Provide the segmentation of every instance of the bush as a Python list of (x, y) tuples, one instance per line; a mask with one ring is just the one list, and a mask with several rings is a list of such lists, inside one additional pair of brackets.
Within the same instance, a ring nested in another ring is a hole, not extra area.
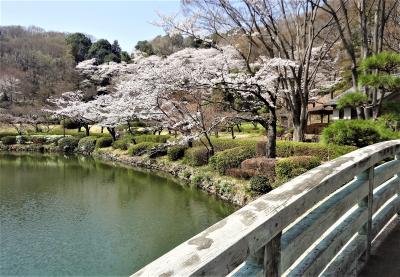
[(47, 141), (45, 136), (32, 136), (31, 139), (32, 143), (36, 144), (40, 144), (41, 145), (46, 144)]
[(101, 148), (110, 147), (113, 143), (113, 141), (111, 137), (101, 137), (97, 139), (96, 144), (96, 148)]
[[(256, 140), (248, 139), (244, 140), (236, 139), (216, 138), (212, 137), (211, 140), (214, 147), (215, 152), (218, 152), (237, 147), (242, 146), (251, 146), (255, 147), (257, 142)], [(201, 142), (197, 141), (195, 141), (193, 146), (202, 146)]]
[(59, 151), (69, 153), (74, 152), (74, 151), (78, 145), (79, 141), (79, 139), (71, 136), (69, 137), (65, 137), (58, 140), (58, 145)]
[(146, 142), (167, 143), (165, 142), (171, 137), (168, 135), (152, 135), (148, 134), (150, 135), (145, 135), (135, 136), (134, 139), (135, 139), (137, 143)]
[(112, 143), (112, 147), (115, 149), (126, 150), (128, 149), (129, 141), (126, 139), (125, 138), (117, 140)]
[(322, 139), (323, 143), (328, 144), (347, 145), (359, 147), (363, 147), (382, 141), (398, 138), (399, 135), (394, 132), (388, 128), (381, 122), (374, 121), (370, 120), (338, 120), (327, 127), (323, 130), (322, 135)]
[(209, 153), (208, 155), (208, 150), (204, 147), (192, 147), (194, 148), (190, 148), (185, 151), (185, 162), (190, 165), (193, 166), (200, 166), (205, 165), (208, 163)]
[(5, 145), (9, 145), (16, 144), (16, 136), (5, 136), (1, 138), (2, 143)]
[(187, 148), (186, 146), (182, 145), (177, 145), (169, 147), (167, 153), (169, 160), (174, 161), (178, 160), (184, 157), (185, 151)]
[(275, 169), (276, 173), (276, 176), (278, 180), (286, 181), (298, 176), (313, 168), (318, 166), (321, 164), (321, 160), (317, 157), (307, 156), (297, 156), (295, 157), (290, 157), (277, 160)]
[(18, 135), (20, 136), (16, 136), (16, 143), (19, 144), (25, 144), (29, 141), (29, 137), (24, 135)]
[(253, 175), (263, 176), (267, 177), (272, 180), (275, 179), (275, 167), (276, 159), (272, 158), (261, 157), (257, 157), (257, 158), (248, 159), (243, 161), (241, 164), (241, 169), (244, 169), (253, 170), (257, 173)]
[(314, 156), (319, 158), (320, 160), (325, 161), (333, 159), (348, 153), (357, 149), (356, 147), (352, 146), (344, 146), (329, 144), (330, 145), (325, 145), (321, 143), (308, 143), (304, 142), (282, 141), (277, 141), (277, 156), (280, 157), (303, 156)]
[(250, 190), (257, 193), (264, 194), (262, 193), (267, 193), (273, 189), (270, 183), (268, 178), (264, 176), (255, 176), (250, 179)]
[(19, 135), (15, 132), (16, 133), (12, 132), (3, 132), (1, 133), (0, 134), (0, 139), (7, 136), (16, 136)]
[(253, 169), (235, 168), (230, 168), (226, 169), (225, 173), (227, 176), (231, 176), (240, 179), (249, 179), (252, 177), (257, 175), (257, 171)]
[(148, 153), (148, 150), (160, 145), (159, 143), (149, 142), (142, 142), (137, 144), (136, 144), (129, 147), (128, 152), (130, 155), (137, 156), (144, 155), (142, 154)]
[(210, 164), (213, 169), (217, 170), (220, 174), (224, 174), (226, 169), (231, 168), (239, 167), (242, 161), (255, 157), (256, 152), (254, 146), (242, 146), (223, 151), (216, 154), (210, 159)]
[(93, 136), (88, 136), (79, 140), (78, 146), (77, 148), (77, 152), (80, 153), (84, 154), (88, 154), (92, 153), (95, 149), (96, 145), (97, 137)]

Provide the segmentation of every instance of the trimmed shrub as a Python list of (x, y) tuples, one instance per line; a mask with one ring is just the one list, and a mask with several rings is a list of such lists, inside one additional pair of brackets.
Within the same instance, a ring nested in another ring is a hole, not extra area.
[(178, 160), (184, 157), (185, 151), (187, 148), (186, 146), (182, 145), (175, 145), (170, 147), (169, 146), (167, 153), (169, 160), (174, 161)]
[(77, 148), (77, 152), (79, 153), (88, 154), (92, 153), (95, 149), (96, 145), (97, 137), (93, 136), (88, 136), (79, 140), (79, 142)]
[(69, 137), (65, 137), (58, 140), (58, 145), (59, 151), (69, 153), (74, 152), (74, 151), (78, 145), (79, 141), (79, 139), (71, 136)]
[(310, 156), (297, 156), (295, 157), (290, 157), (277, 160), (275, 170), (277, 179), (283, 181), (289, 180), (302, 174), (311, 169), (320, 165), (322, 161), (318, 157)]
[(101, 148), (110, 147), (113, 143), (113, 141), (111, 137), (101, 137), (97, 139), (96, 144), (96, 148)]
[(32, 143), (41, 145), (46, 144), (47, 140), (46, 141), (46, 137), (42, 136), (31, 136), (31, 139)]
[(129, 143), (128, 140), (124, 139), (120, 139), (115, 141), (112, 143), (112, 146), (114, 149), (127, 150), (128, 148)]
[(234, 177), (240, 179), (249, 179), (252, 177), (257, 175), (257, 171), (253, 169), (235, 168), (229, 168), (225, 170), (225, 175)]
[(15, 136), (19, 135), (15, 132), (3, 132), (1, 133), (0, 134), (0, 139), (7, 136)]
[(250, 190), (256, 193), (262, 194), (267, 193), (273, 189), (268, 178), (264, 176), (255, 176), (250, 179)]
[(213, 169), (217, 170), (220, 174), (224, 174), (226, 169), (231, 168), (239, 167), (242, 161), (251, 158), (255, 157), (256, 152), (254, 146), (241, 146), (243, 147), (238, 147), (230, 149), (220, 152), (216, 154), (210, 158), (210, 164)]
[(344, 146), (329, 144), (330, 145), (325, 145), (321, 143), (308, 143), (304, 142), (282, 141), (277, 141), (277, 156), (280, 157), (303, 156), (314, 156), (319, 158), (320, 160), (325, 161), (333, 159), (358, 149), (353, 146)]
[[(242, 140), (240, 139), (234, 139), (218, 138), (212, 137), (211, 140), (214, 147), (215, 152), (218, 152), (237, 147), (242, 146), (251, 146), (255, 147), (257, 143), (257, 140), (251, 139)], [(196, 141), (192, 144), (194, 144), (194, 146), (202, 146), (201, 142), (200, 141)]]
[(167, 143), (165, 142), (171, 137), (168, 135), (153, 135), (147, 134), (149, 135), (145, 135), (135, 136), (134, 139), (135, 139), (137, 143), (146, 142)]
[(149, 150), (152, 148), (160, 145), (159, 143), (149, 142), (142, 142), (137, 144), (136, 144), (129, 147), (128, 152), (130, 155), (137, 156), (144, 155), (142, 154), (148, 153), (148, 149)]
[(29, 141), (29, 137), (28, 136), (20, 135), (18, 136), (16, 136), (16, 143), (19, 144), (25, 144)]
[(16, 144), (16, 136), (5, 136), (1, 138), (2, 143), (5, 145), (11, 145)]
[(253, 170), (257, 173), (252, 176), (256, 175), (263, 176), (267, 177), (272, 180), (275, 179), (275, 167), (276, 159), (263, 157), (259, 157), (255, 158), (249, 159), (243, 161), (241, 164), (241, 168), (244, 169), (248, 169)]
[(208, 150), (204, 147), (192, 147), (194, 148), (190, 148), (185, 151), (185, 159), (186, 163), (192, 166), (200, 166), (205, 165), (208, 163), (209, 153), (208, 155)]
[(363, 147), (382, 141), (398, 138), (399, 134), (394, 132), (381, 122), (369, 120), (338, 120), (331, 124), (323, 130), (322, 135), (322, 139), (323, 143), (328, 144), (347, 145), (359, 147)]

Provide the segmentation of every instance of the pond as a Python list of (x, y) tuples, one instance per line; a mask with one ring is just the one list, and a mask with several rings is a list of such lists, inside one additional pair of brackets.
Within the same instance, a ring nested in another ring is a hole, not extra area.
[(33, 275), (128, 276), (197, 233), (233, 212), (233, 206), (216, 199), (197, 189), (180, 185), (173, 180), (150, 173), (107, 164), (84, 157), (38, 154), (0, 154), (0, 275)]

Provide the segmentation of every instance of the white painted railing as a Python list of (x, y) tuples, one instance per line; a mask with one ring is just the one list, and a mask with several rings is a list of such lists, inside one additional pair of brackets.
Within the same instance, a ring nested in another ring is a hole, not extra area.
[(164, 255), (137, 272), (132, 276), (224, 276), (229, 274), (236, 276), (343, 276), (358, 259), (368, 259), (372, 240), (391, 218), (400, 211), (400, 140), (393, 140), (372, 145), (347, 154), (313, 169), (283, 185), (242, 208)]

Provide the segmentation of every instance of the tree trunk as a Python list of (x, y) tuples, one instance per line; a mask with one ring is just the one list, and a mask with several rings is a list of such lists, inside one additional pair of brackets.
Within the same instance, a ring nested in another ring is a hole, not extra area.
[(89, 136), (90, 134), (89, 130), (90, 132), (90, 128), (88, 124), (84, 124), (83, 127), (84, 127), (86, 136)]
[(267, 128), (267, 134), (266, 153), (266, 157), (269, 158), (275, 158), (276, 156), (276, 134), (277, 120), (276, 113), (275, 109), (271, 108), (269, 110), (269, 122)]
[(234, 131), (234, 127), (232, 126), (231, 128), (230, 126), (231, 134), (232, 139), (235, 139)]
[(300, 112), (296, 113), (293, 113), (293, 126), (294, 130), (293, 135), (293, 141), (297, 141), (299, 142), (304, 141), (304, 132), (307, 125), (307, 107), (303, 105), (302, 105), (300, 109)]
[(104, 131), (104, 127), (101, 127), (101, 133), (105, 132)]
[(363, 119), (363, 107), (359, 106), (357, 108), (356, 106), (357, 118), (358, 119)]
[(134, 133), (131, 128), (130, 122), (128, 120), (127, 122), (128, 128), (128, 132), (132, 135), (134, 135)]
[(116, 132), (114, 127), (110, 128), (112, 127), (107, 127), (107, 129), (111, 136), (113, 141), (116, 141)]
[(208, 143), (210, 147), (209, 152), (208, 150), (209, 157), (213, 156), (215, 151), (214, 152), (214, 147), (207, 133), (205, 133), (205, 136)]

